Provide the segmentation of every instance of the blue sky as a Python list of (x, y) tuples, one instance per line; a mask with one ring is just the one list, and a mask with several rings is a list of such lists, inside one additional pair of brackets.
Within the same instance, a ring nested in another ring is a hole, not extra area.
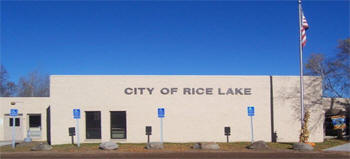
[[(36, 69), (50, 74), (60, 74), (133, 75), (269, 75), (299, 75), (298, 20), (297, 1), (194, 1), (190, 2), (180, 1), (82, 1), (1, 1), (1, 63), (5, 66), (13, 80), (17, 79)], [(336, 54), (337, 40), (349, 38), (349, 1), (324, 1), (304, 0), (303, 4), (304, 12), (309, 24), (310, 28), (307, 32), (308, 41), (304, 50), (304, 62), (311, 53), (323, 53), (330, 57)]]

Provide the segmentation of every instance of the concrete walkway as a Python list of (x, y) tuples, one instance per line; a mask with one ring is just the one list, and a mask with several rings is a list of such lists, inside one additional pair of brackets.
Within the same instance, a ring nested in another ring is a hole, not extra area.
[(324, 150), (325, 151), (337, 151), (350, 152), (350, 143), (346, 143), (348, 144), (345, 144), (329, 148)]
[[(0, 146), (12, 145), (12, 141), (10, 140), (11, 141), (6, 140), (8, 141), (0, 141)], [(15, 142), (16, 144), (24, 142), (23, 140), (16, 140)]]

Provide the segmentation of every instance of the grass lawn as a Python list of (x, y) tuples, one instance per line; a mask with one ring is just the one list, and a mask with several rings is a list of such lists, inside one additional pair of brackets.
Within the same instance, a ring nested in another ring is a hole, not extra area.
[[(119, 149), (113, 151), (124, 152), (160, 152), (164, 151), (169, 152), (176, 152), (197, 151), (201, 150), (195, 150), (190, 147), (195, 143), (164, 143), (164, 150), (149, 150), (145, 149), (146, 143), (135, 144), (123, 143), (119, 143)], [(100, 143), (83, 143), (79, 148), (74, 145), (69, 144), (59, 145), (54, 145), (51, 151), (56, 152), (80, 152), (103, 151), (98, 148)], [(221, 146), (219, 151), (243, 152), (242, 151), (250, 152), (255, 150), (249, 150), (245, 147), (251, 143), (249, 142), (234, 142), (230, 143), (217, 143)], [(31, 151), (30, 149), (41, 142), (33, 142), (31, 143), (22, 143), (17, 145), (15, 150), (10, 146), (12, 145), (0, 147), (0, 152), (26, 152)], [(329, 148), (335, 146), (344, 144), (350, 142), (348, 141), (334, 139), (330, 139), (325, 141), (322, 143), (316, 143), (314, 151), (320, 151), (323, 149)], [(270, 149), (265, 151), (291, 151), (292, 145), (294, 143), (267, 143)]]

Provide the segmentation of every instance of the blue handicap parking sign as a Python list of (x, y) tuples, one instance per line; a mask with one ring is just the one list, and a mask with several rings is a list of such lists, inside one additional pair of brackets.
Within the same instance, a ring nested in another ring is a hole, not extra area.
[(16, 109), (10, 109), (10, 116), (17, 116), (18, 114), (18, 110)]
[(160, 118), (164, 118), (165, 116), (165, 109), (163, 108), (158, 108), (158, 117)]
[(255, 114), (254, 106), (248, 106), (248, 116), (254, 116)]
[(74, 119), (80, 119), (80, 109), (73, 109), (73, 115)]

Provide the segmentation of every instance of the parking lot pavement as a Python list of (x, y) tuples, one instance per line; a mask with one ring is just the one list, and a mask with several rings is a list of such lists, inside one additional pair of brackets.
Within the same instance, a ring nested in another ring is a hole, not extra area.
[(26, 152), (6, 153), (2, 153), (0, 157), (1, 159), (10, 158), (38, 158), (36, 159), (45, 158), (85, 158), (83, 159), (92, 158), (127, 158), (131, 159), (136, 158), (151, 159), (165, 159), (185, 158), (211, 159), (273, 159), (280, 159), (284, 158), (293, 159), (327, 159), (335, 158), (338, 159), (350, 159), (350, 153), (343, 153), (321, 152), (154, 152), (142, 153), (116, 152), (102, 151), (104, 152), (92, 153), (70, 153), (48, 152)]

